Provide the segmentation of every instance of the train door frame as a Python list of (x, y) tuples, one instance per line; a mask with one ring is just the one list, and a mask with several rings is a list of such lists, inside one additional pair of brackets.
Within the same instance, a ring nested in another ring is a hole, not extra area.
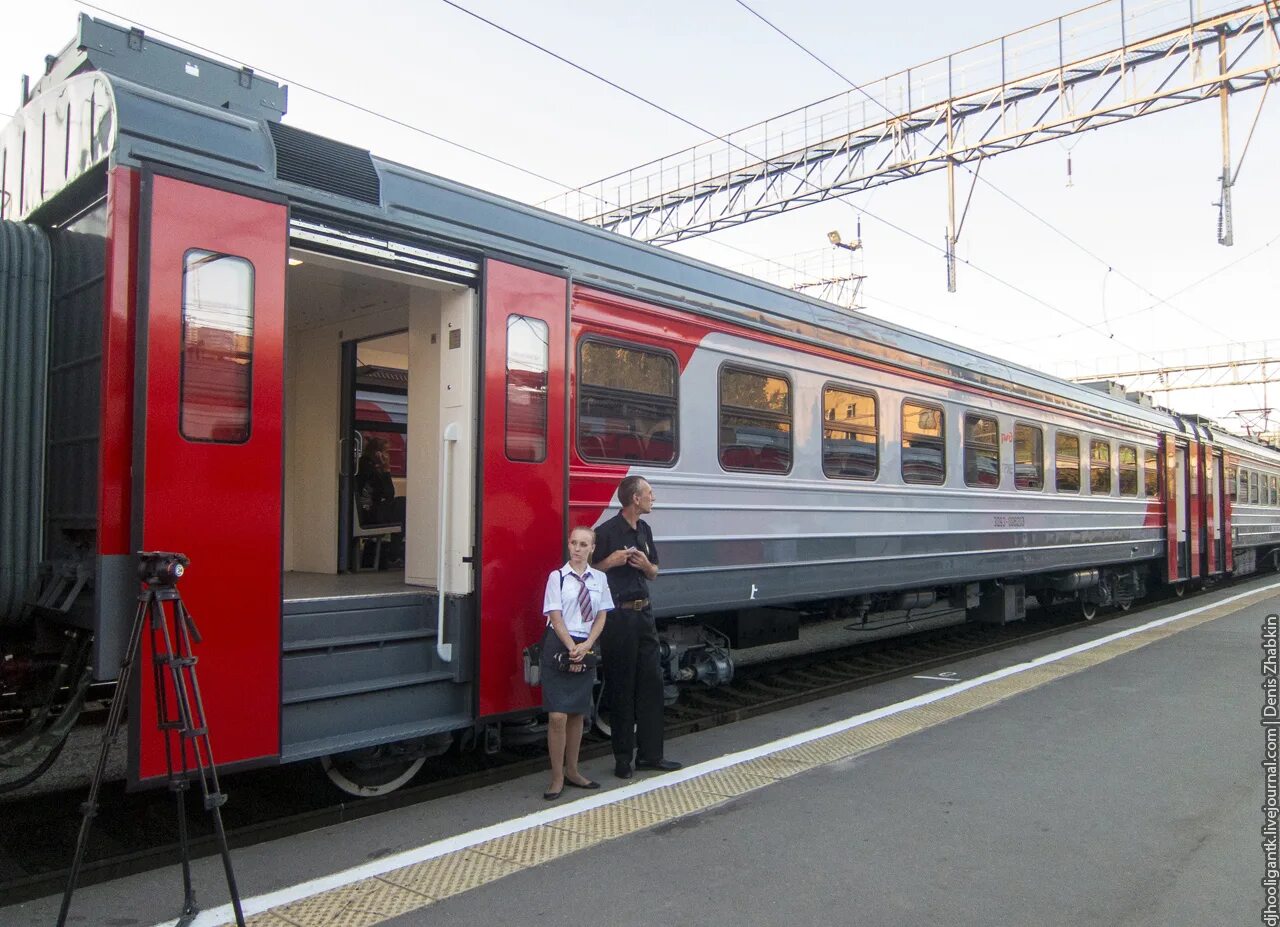
[(1187, 560), (1187, 542), (1189, 517), (1188, 466), (1189, 442), (1184, 435), (1167, 432), (1160, 435), (1162, 451), (1165, 494), (1166, 559), (1165, 566), (1166, 581), (1172, 583), (1188, 579)]
[(1210, 445), (1205, 448), (1208, 461), (1205, 469), (1207, 489), (1206, 518), (1206, 576), (1216, 576), (1224, 572), (1224, 559), (1222, 549), (1222, 531), (1225, 509), (1224, 463), (1222, 449)]
[(1191, 579), (1199, 579), (1203, 574), (1201, 559), (1204, 546), (1202, 540), (1207, 500), (1203, 490), (1203, 470), (1204, 442), (1197, 433), (1197, 429), (1193, 425), (1192, 436), (1188, 443), (1186, 457), (1186, 472), (1187, 502), (1185, 524), (1188, 549), (1186, 554), (1187, 574)]
[[(284, 316), (288, 207), (283, 199), (193, 175), (146, 167), (140, 180), (134, 414), (132, 545), (134, 550), (178, 550), (192, 559), (181, 588), (201, 626), (201, 690), (210, 728), (217, 731), (219, 765), (233, 767), (275, 761), (280, 755), (280, 661), (281, 611)], [(153, 674), (142, 672), (133, 676), (128, 779), (132, 785), (157, 781), (166, 774), (166, 733), (157, 727)], [(226, 270), (242, 298), (247, 294), (248, 338), (242, 328), (219, 327), (214, 311), (200, 313), (194, 286), (216, 289), (227, 282), (208, 275)], [(230, 366), (248, 348), (247, 383), (230, 386), (233, 399), (244, 388), (244, 423), (203, 424), (196, 412), (215, 420)], [(139, 664), (151, 662), (149, 642), (144, 634)], [(203, 382), (206, 390), (187, 401), (187, 387)], [(188, 357), (201, 364), (199, 377), (186, 370)], [(197, 350), (189, 354), (190, 326), (197, 330)]]

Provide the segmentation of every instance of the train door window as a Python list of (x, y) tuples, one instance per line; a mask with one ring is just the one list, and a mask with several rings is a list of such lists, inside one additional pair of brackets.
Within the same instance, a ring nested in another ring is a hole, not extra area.
[[(1155, 498), (1159, 496), (1159, 476), (1157, 451), (1148, 448), (1143, 450), (1144, 480), (1144, 493), (1147, 498)], [(1234, 480), (1233, 474), (1230, 479)], [(1228, 484), (1233, 485), (1233, 482)]]
[(968, 412), (963, 419), (964, 459), (964, 481), (967, 486), (997, 488), (1000, 482), (999, 439), (999, 426), (995, 418)]
[(546, 321), (514, 314), (507, 318), (506, 395), (505, 452), (511, 461), (540, 462), (546, 459), (547, 427), (547, 396), (549, 361), (549, 329)]
[(1254, 471), (1250, 471), (1249, 476), (1249, 504), (1259, 504), (1259, 474)]
[(1237, 479), (1233, 481), (1235, 488), (1232, 497), (1233, 501), (1238, 499), (1241, 504), (1247, 504), (1248, 500), (1248, 471), (1244, 468), (1240, 468), (1237, 475)]
[(1080, 440), (1078, 435), (1058, 431), (1055, 438), (1055, 483), (1057, 492), (1080, 492)]
[(1280, 486), (1278, 486), (1278, 478), (1274, 475), (1270, 477), (1270, 505), (1277, 506), (1280, 502)]
[(945, 447), (944, 414), (942, 407), (926, 405), (912, 400), (904, 400), (902, 407), (902, 449), (901, 472), (903, 482), (942, 485), (945, 481)]
[(577, 373), (578, 395), (576, 437), (578, 453), (582, 459), (592, 461), (639, 462), (655, 466), (670, 466), (677, 458), (678, 411), (677, 376), (675, 358), (668, 352), (593, 338), (583, 338), (579, 344)]
[(1028, 424), (1016, 423), (1015, 428), (1015, 488), (1021, 490), (1042, 490), (1044, 481), (1043, 432), (1040, 427)]
[(1109, 441), (1093, 440), (1090, 447), (1090, 492), (1094, 495), (1110, 495), (1112, 486), (1111, 459), (1111, 447)]
[(876, 396), (834, 386), (825, 386), (823, 393), (823, 472), (828, 478), (874, 480), (878, 474), (878, 436), (877, 401)]
[(1118, 484), (1119, 494), (1123, 496), (1136, 496), (1138, 491), (1138, 475), (1137, 448), (1131, 445), (1120, 444), (1118, 448)]
[(784, 473), (790, 470), (792, 455), (792, 425), (789, 381), (785, 377), (725, 365), (720, 371), (719, 394), (719, 461), (724, 470), (742, 470)]
[(180, 422), (180, 432), (187, 440), (224, 443), (244, 443), (249, 439), (254, 316), (254, 268), (245, 258), (193, 249), (184, 256)]

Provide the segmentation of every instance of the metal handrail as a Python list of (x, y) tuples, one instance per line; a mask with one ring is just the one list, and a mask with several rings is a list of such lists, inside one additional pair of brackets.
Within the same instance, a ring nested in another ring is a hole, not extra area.
[(452, 445), (458, 441), (458, 426), (456, 422), (451, 422), (445, 428), (442, 436), (440, 482), (438, 555), (437, 570), (437, 583), (438, 597), (436, 653), (443, 662), (450, 662), (452, 658), (452, 645), (444, 642), (445, 628), (445, 586), (446, 550), (449, 523), (448, 512), (450, 497), (449, 486)]

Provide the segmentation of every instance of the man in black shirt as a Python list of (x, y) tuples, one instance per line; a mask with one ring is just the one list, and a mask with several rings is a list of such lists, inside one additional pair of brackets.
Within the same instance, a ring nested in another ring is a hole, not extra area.
[(658, 555), (651, 529), (640, 517), (651, 512), (655, 496), (649, 482), (640, 476), (628, 476), (620, 483), (617, 494), (622, 511), (597, 528), (593, 567), (605, 571), (616, 608), (610, 612), (602, 637), (605, 688), (608, 693), (616, 776), (625, 779), (632, 777), (633, 751), (638, 769), (675, 770), (682, 764), (663, 758), (663, 684), (659, 656), (659, 642), (649, 600), (648, 583), (658, 575)]

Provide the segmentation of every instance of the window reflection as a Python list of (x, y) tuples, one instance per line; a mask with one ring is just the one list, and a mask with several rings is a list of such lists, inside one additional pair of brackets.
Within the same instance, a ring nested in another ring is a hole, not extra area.
[(187, 440), (242, 443), (249, 437), (253, 339), (254, 272), (252, 264), (243, 258), (194, 249), (184, 256), (183, 285), (183, 339), (180, 431)]

